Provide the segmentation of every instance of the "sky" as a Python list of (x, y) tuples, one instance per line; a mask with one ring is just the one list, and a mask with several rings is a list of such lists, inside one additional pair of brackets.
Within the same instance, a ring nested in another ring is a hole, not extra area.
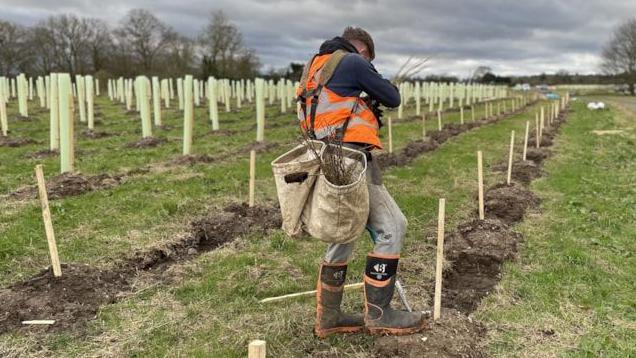
[(0, 0), (0, 19), (31, 25), (50, 15), (69, 13), (102, 19), (113, 26), (132, 8), (146, 8), (179, 32), (193, 37), (206, 25), (213, 10), (223, 10), (229, 18), (242, 32), (247, 46), (255, 50), (265, 69), (283, 67), (292, 62), (306, 62), (317, 50), (321, 42), (340, 34), (346, 25), (356, 25), (365, 28), (374, 38), (376, 53), (375, 65), (380, 72), (392, 75), (411, 56), (428, 58), (427, 66), (421, 74), (444, 74), (467, 77), (479, 66), (490, 66), (497, 75), (522, 75), (554, 72), (564, 70), (573, 73), (599, 73), (600, 53), (615, 27), (630, 17), (636, 17), (636, 0), (527, 0), (523, 1), (507, 0), (392, 0), (294, 0), (68, 0)]

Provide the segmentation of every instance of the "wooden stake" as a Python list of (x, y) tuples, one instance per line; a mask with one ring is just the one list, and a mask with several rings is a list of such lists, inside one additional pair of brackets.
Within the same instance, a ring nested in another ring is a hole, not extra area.
[(28, 320), (26, 321), (25, 321), (20, 322), (24, 325), (51, 325), (55, 323), (55, 320)]
[(525, 136), (524, 140), (523, 155), (523, 161), (526, 161), (527, 148), (529, 133), (529, 121), (526, 121)]
[(442, 129), (442, 118), (441, 111), (439, 110), (437, 111), (438, 127), (438, 131), (441, 131)]
[(475, 122), (475, 112), (474, 107), (475, 106), (471, 105), (471, 118), (472, 122)]
[(249, 182), (249, 207), (253, 207), (255, 203), (255, 182), (256, 160), (256, 151), (251, 149), (250, 154), (250, 162), (249, 173), (250, 177)]
[(422, 114), (422, 132), (423, 140), (427, 139), (426, 138), (426, 130), (425, 125), (426, 115), (424, 114)]
[(389, 147), (388, 149), (391, 154), (393, 151), (392, 128), (392, 118), (390, 117), (388, 117), (388, 134)]
[[(279, 301), (284, 300), (290, 298), (292, 298), (315, 295), (316, 290), (312, 290), (310, 291), (306, 291), (295, 293), (279, 296), (262, 299), (259, 303), (266, 303)], [(344, 289), (351, 289), (363, 287), (365, 283), (359, 282), (361, 283), (348, 284), (344, 286)]]
[(478, 150), (477, 154), (478, 168), (478, 194), (479, 216), (480, 220), (484, 220), (485, 216), (484, 203), (483, 178), (483, 163), (482, 152)]
[(58, 253), (50, 212), (47, 194), (42, 165), (37, 165), (35, 168), (36, 177), (37, 181), (42, 213), (50, 255), (53, 271), (55, 277), (61, 277), (62, 273)]
[(464, 122), (464, 108), (462, 107), (460, 107), (460, 122), (463, 126)]
[(434, 320), (438, 320), (440, 318), (441, 304), (442, 279), (444, 255), (443, 253), (444, 239), (445, 203), (445, 199), (441, 198), (439, 201), (438, 224), (437, 247), (436, 268), (434, 302)]
[(514, 129), (511, 133), (510, 145), (509, 156), (508, 166), (507, 177), (507, 185), (511, 185), (511, 177), (514, 148), (514, 137), (515, 133)]
[(254, 340), (249, 344), (248, 349), (248, 358), (266, 358), (266, 342), (262, 340)]

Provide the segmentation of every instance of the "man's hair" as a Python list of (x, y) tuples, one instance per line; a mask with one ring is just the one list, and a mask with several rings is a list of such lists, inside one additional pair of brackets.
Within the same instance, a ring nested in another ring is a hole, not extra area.
[(349, 26), (344, 29), (342, 36), (345, 39), (349, 41), (353, 40), (357, 40), (363, 43), (367, 48), (372, 61), (375, 57), (374, 43), (372, 38), (368, 32), (360, 27)]

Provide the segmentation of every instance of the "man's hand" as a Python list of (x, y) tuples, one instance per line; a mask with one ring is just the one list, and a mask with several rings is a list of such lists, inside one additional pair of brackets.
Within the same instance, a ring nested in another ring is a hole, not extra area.
[(383, 126), (381, 119), (383, 115), (383, 110), (381, 109), (381, 105), (379, 101), (371, 97), (364, 97), (363, 99), (369, 108), (373, 113), (377, 120), (380, 128)]

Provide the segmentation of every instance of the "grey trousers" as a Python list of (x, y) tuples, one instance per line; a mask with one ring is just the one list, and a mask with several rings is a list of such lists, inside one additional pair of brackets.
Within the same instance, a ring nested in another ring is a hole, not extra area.
[[(396, 255), (400, 253), (403, 239), (406, 233), (407, 225), (407, 220), (395, 201), (382, 183), (381, 172), (376, 160), (372, 160), (368, 162), (367, 177), (367, 183), (369, 194), (369, 200), (370, 210), (367, 222), (366, 227), (374, 242), (374, 248), (373, 252), (380, 254), (391, 255)], [(350, 260), (354, 246), (354, 242), (344, 244), (329, 244), (324, 260), (328, 263), (346, 263)]]

